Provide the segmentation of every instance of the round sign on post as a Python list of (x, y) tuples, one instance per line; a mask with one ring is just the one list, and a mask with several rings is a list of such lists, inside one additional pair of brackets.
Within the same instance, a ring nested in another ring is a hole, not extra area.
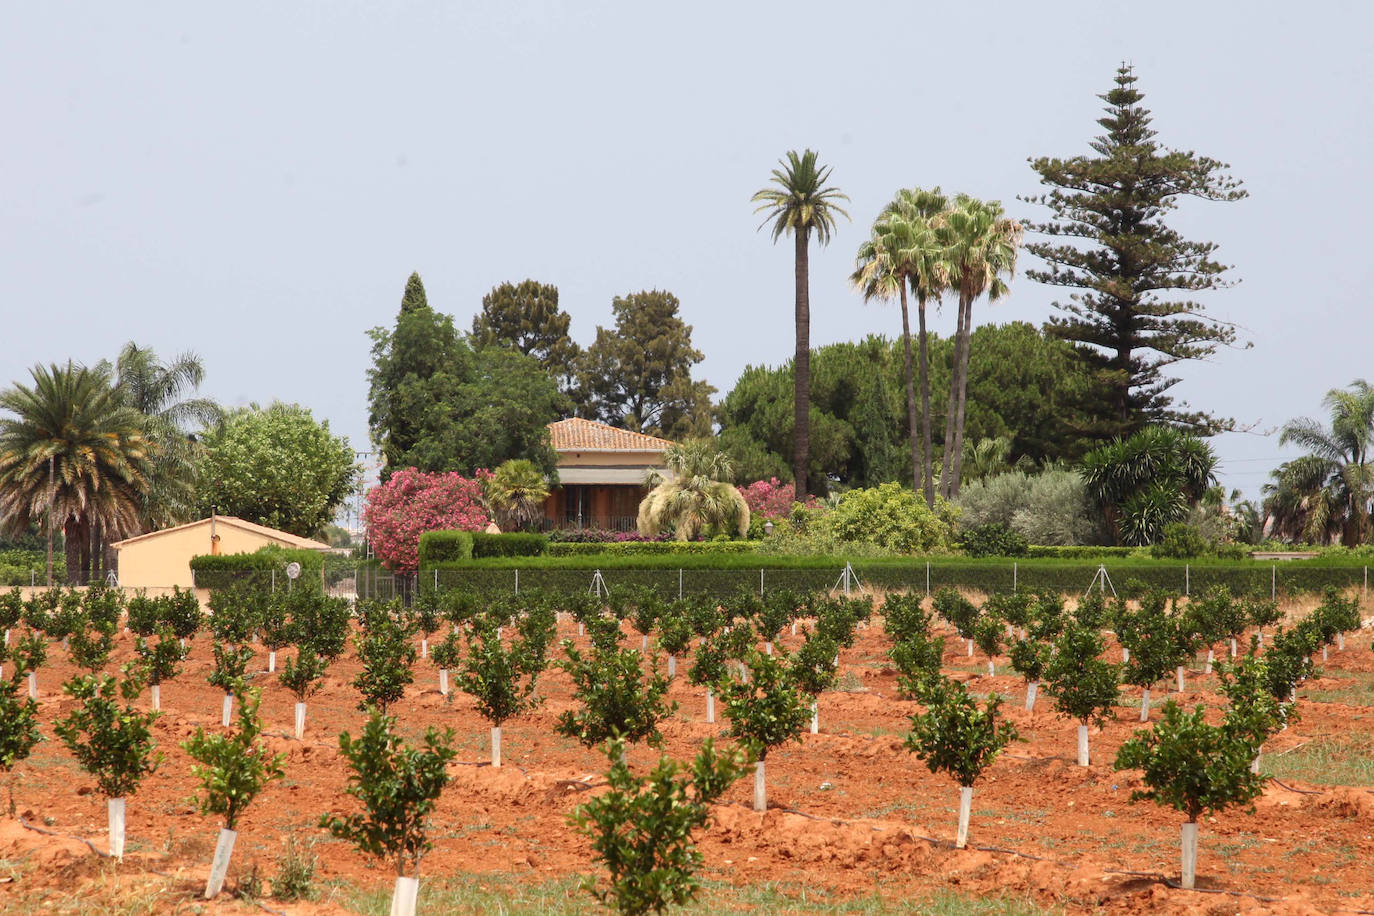
[(293, 561), (287, 564), (286, 571), (288, 578), (293, 580), (299, 577), (302, 569), (299, 563)]

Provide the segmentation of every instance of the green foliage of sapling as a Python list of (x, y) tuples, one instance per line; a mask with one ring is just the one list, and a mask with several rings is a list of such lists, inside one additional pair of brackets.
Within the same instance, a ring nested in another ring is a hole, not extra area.
[(255, 689), (244, 695), (238, 709), (237, 728), (228, 733), (207, 734), (198, 726), (195, 734), (181, 745), (198, 764), (192, 768), (192, 776), (200, 781), (204, 794), (198, 801), (202, 815), (223, 815), (225, 829), (235, 830), (238, 818), (269, 782), (282, 777), (284, 754), (271, 754), (259, 738), (262, 726), (259, 715), (260, 691)]

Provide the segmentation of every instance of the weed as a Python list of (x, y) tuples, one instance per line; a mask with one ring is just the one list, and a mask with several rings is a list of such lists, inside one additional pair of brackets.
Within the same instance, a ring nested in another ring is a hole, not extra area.
[(278, 871), (271, 881), (272, 895), (275, 899), (287, 901), (315, 899), (316, 893), (313, 882), (318, 860), (313, 850), (313, 842), (302, 844), (293, 836), (289, 835), (283, 853), (277, 860)]

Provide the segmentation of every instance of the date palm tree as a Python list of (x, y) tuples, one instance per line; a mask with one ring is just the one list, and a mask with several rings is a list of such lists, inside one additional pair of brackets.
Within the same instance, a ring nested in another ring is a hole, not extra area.
[(1348, 503), (1328, 487), (1330, 480), (1328, 462), (1314, 455), (1306, 455), (1283, 463), (1271, 473), (1271, 481), (1261, 486), (1264, 533), (1282, 540), (1328, 544), (1342, 534), (1344, 527), (1343, 510)]
[(736, 532), (741, 538), (749, 532), (750, 511), (742, 495), (731, 483), (734, 469), (729, 457), (717, 449), (711, 440), (697, 439), (671, 445), (663, 452), (663, 461), (672, 477), (651, 474), (647, 483), (653, 488), (640, 504), (638, 515), (638, 530), (648, 538), (673, 529), (678, 540), (685, 541), (695, 538), (708, 528)]
[(153, 470), (142, 414), (121, 402), (107, 371), (68, 364), (33, 367), (31, 387), (20, 384), (0, 393), (0, 408), (14, 415), (0, 418), (0, 526), (9, 531), (26, 531), (33, 523), (60, 525), (65, 533), (67, 578), (72, 582), (86, 581), (93, 570), (92, 540), (118, 538), (138, 532), (142, 502)]
[(797, 497), (804, 500), (808, 494), (810, 354), (809, 337), (810, 316), (809, 293), (809, 242), (812, 232), (823, 246), (828, 243), (834, 231), (837, 216), (849, 217), (838, 201), (849, 201), (847, 196), (827, 184), (832, 169), (818, 165), (816, 152), (808, 149), (801, 154), (790, 150), (772, 173), (773, 185), (754, 193), (752, 201), (761, 205), (754, 212), (767, 214), (761, 227), (771, 224), (774, 242), (786, 232), (793, 236), (795, 248), (795, 271), (794, 447), (793, 466)]
[[(926, 307), (928, 300), (940, 298), (948, 283), (949, 270), (934, 226), (949, 204), (938, 187), (929, 191), (918, 188), (900, 190), (875, 221), (870, 239), (860, 247), (851, 281), (862, 290), (866, 302), (872, 299), (889, 300), (896, 294), (901, 305), (905, 364), (905, 377), (913, 467), (913, 491), (923, 491), (928, 505), (933, 508), (935, 494), (931, 459), (932, 447)], [(919, 320), (919, 370), (921, 395), (920, 430), (917, 425), (917, 404), (914, 390), (908, 300), (908, 287), (917, 297)]]
[(973, 301), (986, 293), (990, 302), (1002, 298), (1009, 290), (1005, 279), (1013, 275), (1022, 233), (1021, 224), (1006, 216), (1000, 202), (979, 200), (962, 194), (957, 196), (951, 208), (939, 222), (938, 235), (945, 248), (945, 256), (950, 274), (950, 286), (958, 295), (959, 308), (941, 477), (945, 498), (952, 498), (958, 495), (963, 456), (963, 441)]
[(1351, 547), (1364, 543), (1369, 533), (1370, 503), (1374, 496), (1374, 462), (1370, 447), (1374, 444), (1374, 389), (1363, 379), (1353, 381), (1347, 389), (1331, 389), (1323, 400), (1331, 418), (1329, 430), (1312, 418), (1301, 418), (1291, 421), (1282, 428), (1280, 445), (1295, 444), (1307, 449), (1310, 457), (1320, 462), (1320, 475), (1324, 480), (1324, 496), (1315, 503), (1305, 533), (1313, 539), (1327, 523), (1340, 525), (1342, 544)]
[(141, 512), (141, 529), (147, 531), (188, 521), (194, 513), (195, 471), (201, 447), (194, 434), (219, 422), (224, 414), (215, 400), (191, 396), (204, 379), (204, 368), (201, 359), (193, 353), (181, 354), (165, 364), (151, 348), (141, 347), (131, 341), (121, 349), (114, 367), (115, 390), (121, 402), (144, 416), (147, 439), (154, 445), (153, 470)]

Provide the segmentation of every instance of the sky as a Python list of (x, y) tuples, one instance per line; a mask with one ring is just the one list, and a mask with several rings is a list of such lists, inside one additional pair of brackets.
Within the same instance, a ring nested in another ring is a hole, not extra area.
[[(557, 285), (579, 343), (610, 322), (613, 296), (655, 287), (676, 293), (704, 360), (695, 373), (726, 393), (747, 364), (778, 364), (792, 355), (792, 247), (761, 231), (750, 199), (788, 149), (817, 149), (853, 215), (811, 259), (812, 345), (901, 331), (896, 307), (865, 304), (846, 279), (875, 215), (899, 187), (932, 186), (1001, 201), (1015, 217), (1041, 220), (1047, 211), (1017, 199), (1040, 189), (1029, 157), (1086, 153), (1118, 64), (1133, 64), (1161, 143), (1226, 161), (1251, 195), (1240, 203), (1183, 202), (1171, 223), (1190, 237), (1216, 241), (1237, 285), (1202, 297), (1210, 316), (1236, 324), (1248, 347), (1177, 367), (1177, 394), (1196, 408), (1235, 418), (1244, 430), (1214, 439), (1223, 483), (1253, 495), (1282, 457), (1276, 430), (1294, 416), (1323, 416), (1323, 393), (1368, 375), (1363, 295), (1374, 279), (1362, 229), (1374, 203), (1374, 5), (1355, 2), (1213, 4), (1093, 2), (1032, 3), (354, 3), (9, 3), (0, 13), (0, 296), (6, 342), (0, 349), (0, 384), (26, 380), (33, 364), (111, 358), (130, 339), (165, 356), (194, 351), (208, 370), (202, 392), (228, 405), (296, 401), (365, 450), (369, 328), (393, 323), (408, 274), (421, 273), (432, 305), (466, 328), (492, 286), (529, 277)], [(1047, 320), (1058, 291), (1017, 275), (1009, 299), (975, 307), (975, 322)], [(948, 334), (956, 311), (947, 305), (932, 329)]]

